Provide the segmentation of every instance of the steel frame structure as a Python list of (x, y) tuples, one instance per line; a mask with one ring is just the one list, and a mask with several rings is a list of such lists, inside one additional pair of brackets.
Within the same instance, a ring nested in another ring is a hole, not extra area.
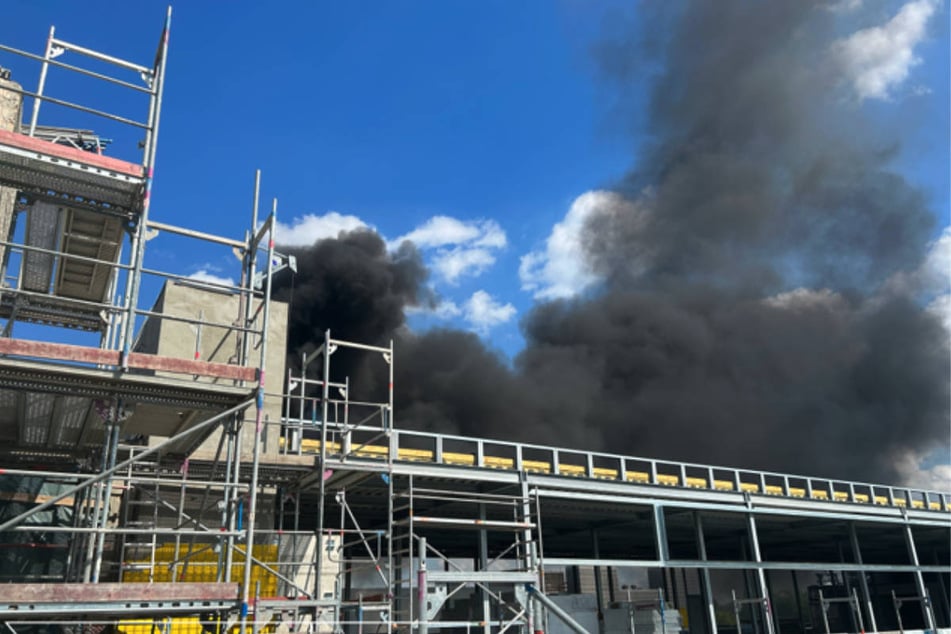
[[(157, 222), (149, 214), (170, 24), (169, 11), (153, 66), (136, 64), (60, 40), (51, 29), (43, 56), (0, 45), (0, 51), (41, 63), (38, 90), (18, 92), (34, 100), (29, 125), (0, 136), (0, 185), (17, 191), (17, 215), (42, 202), (122, 222), (128, 259), (85, 255), (62, 240), (52, 246), (20, 243), (14, 230), (1, 242), (5, 264), (19, 257), (19, 271), (0, 303), (6, 327), (0, 342), (0, 411), (6, 395), (16, 402), (14, 419), (0, 419), (15, 439), (0, 455), (0, 553), (49, 544), (62, 555), (34, 577), (8, 578), (0, 605), (0, 619), (9, 631), (92, 631), (108, 624), (123, 632), (259, 631), (336, 632), (447, 630), (490, 633), (547, 631), (556, 621), (574, 632), (590, 631), (546, 589), (546, 571), (593, 569), (598, 628), (607, 631), (606, 614), (621, 608), (632, 625), (640, 603), (618, 599), (611, 574), (602, 582), (601, 569), (645, 572), (660, 610), (685, 608), (693, 586), (703, 608), (691, 615), (701, 632), (738, 631), (748, 625), (758, 634), (787, 634), (807, 629), (799, 583), (804, 575), (825, 575), (837, 582), (815, 586), (824, 630), (835, 629), (829, 607), (846, 603), (869, 632), (918, 621), (924, 630), (949, 626), (951, 493), (412, 431), (394, 424), (394, 348), (335, 339), (328, 330), (319, 349), (303, 356), (280, 388), (265, 383), (271, 316), (271, 281), (288, 259), (274, 251), (277, 203), (259, 223), (260, 173), (255, 182), (250, 226), (241, 241)], [(146, 243), (159, 232), (233, 249), (242, 261), (238, 285), (199, 284), (239, 299), (234, 322), (185, 317), (138, 306), (144, 275), (189, 285), (197, 282), (145, 267)], [(38, 135), (38, 114), (44, 101), (146, 131), (141, 162), (121, 165), (101, 157), (102, 143), (61, 145)], [(47, 95), (47, 69), (53, 66), (148, 95), (148, 113), (144, 123)], [(21, 283), (41, 262), (103, 267), (110, 282), (105, 297), (79, 298)], [(334, 371), (333, 356), (342, 350), (379, 357), (389, 380), (377, 399), (354, 401), (350, 379)], [(144, 352), (136, 339), (150, 323), (185, 322), (195, 329), (195, 359)], [(100, 347), (14, 338), (13, 324), (23, 321), (98, 332)], [(217, 328), (237, 339), (233, 363), (200, 359), (202, 333)], [(57, 60), (69, 51), (143, 76), (145, 87)], [(776, 586), (787, 577), (795, 587), (796, 619), (777, 600)], [(73, 447), (54, 444), (77, 426), (72, 410), (87, 412)], [(132, 439), (127, 432), (140, 413), (134, 406), (156, 412)], [(283, 417), (268, 419), (264, 399), (282, 398)], [(218, 444), (211, 453), (195, 451), (206, 439)], [(55, 229), (63, 232), (68, 214), (61, 211)], [(269, 436), (280, 436), (279, 447), (264, 445)], [(16, 554), (6, 558), (26, 565), (30, 558)]]

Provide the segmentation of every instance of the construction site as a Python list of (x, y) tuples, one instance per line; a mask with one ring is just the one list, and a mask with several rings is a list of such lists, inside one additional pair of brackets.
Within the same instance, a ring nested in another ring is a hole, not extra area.
[[(25, 59), (39, 76), (0, 75), (0, 325), (0, 583), (0, 620), (5, 631), (134, 634), (224, 632), (484, 632), (636, 634), (775, 634), (951, 630), (951, 492), (758, 471), (408, 430), (394, 414), (393, 367), (400, 362), (399, 348), (337, 339), (332, 331), (293, 368), (286, 362), (288, 305), (270, 298), (273, 278), (296, 275), (297, 262), (274, 243), (278, 204), (260, 201), (260, 174), (248, 180), (247, 223), (225, 237), (164, 223), (149, 212), (162, 109), (182, 106), (163, 102), (171, 15), (169, 11), (152, 61), (127, 61), (64, 39), (51, 29), (44, 50), (24, 51), (0, 43), (0, 68)], [(231, 251), (236, 255), (233, 287), (152, 269), (148, 241), (170, 235), (196, 249)], [(374, 400), (351, 401), (350, 379), (333, 370), (335, 353), (370, 357), (391, 379)], [(70, 110), (136, 129), (143, 140), (136, 148), (109, 144), (93, 130), (70, 127)], [(114, 114), (97, 94), (100, 83), (138, 94), (144, 107), (138, 120)], [(88, 104), (64, 100), (47, 74), (51, 68), (83, 77)], [(87, 59), (114, 69), (113, 75), (87, 69)]]

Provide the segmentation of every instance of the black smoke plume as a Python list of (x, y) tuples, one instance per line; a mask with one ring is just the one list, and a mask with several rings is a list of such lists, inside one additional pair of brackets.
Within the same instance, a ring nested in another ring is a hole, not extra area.
[[(396, 421), (399, 426), (697, 462), (894, 483), (898, 457), (948, 446), (950, 362), (947, 330), (898, 279), (921, 266), (934, 220), (922, 194), (890, 167), (901, 146), (869, 127), (830, 58), (841, 17), (822, 4), (790, 0), (768, 3), (716, 2), (666, 8), (645, 23), (664, 25), (669, 38), (617, 29), (597, 50), (601, 67), (622, 96), (637, 74), (664, 69), (652, 80), (646, 134), (636, 167), (611, 189), (620, 194), (589, 217), (584, 233), (587, 264), (603, 278), (603, 284), (582, 298), (538, 304), (522, 321), (527, 344), (511, 366), (472, 334), (447, 330), (413, 333), (405, 328), (405, 308), (430, 304), (424, 266), (411, 244), (389, 254), (381, 238), (364, 230), (297, 251), (301, 273), (275, 295), (292, 300), (290, 334), (291, 362), (319, 342), (328, 326), (340, 337), (376, 343), (396, 339)], [(343, 371), (370, 380), (379, 377), (352, 359)]]

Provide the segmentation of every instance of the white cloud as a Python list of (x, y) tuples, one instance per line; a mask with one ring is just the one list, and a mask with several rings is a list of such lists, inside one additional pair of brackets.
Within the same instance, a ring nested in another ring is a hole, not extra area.
[(763, 300), (765, 304), (774, 307), (789, 310), (812, 310), (822, 308), (830, 310), (842, 311), (848, 306), (841, 295), (829, 289), (809, 289), (800, 287), (795, 289), (768, 297)]
[(598, 281), (599, 277), (587, 266), (582, 241), (582, 232), (586, 221), (596, 213), (622, 206), (629, 207), (629, 203), (616, 193), (600, 190), (585, 192), (574, 201), (564, 219), (554, 226), (543, 251), (532, 252), (522, 257), (519, 269), (519, 274), (523, 290), (530, 291), (537, 299), (554, 299), (574, 296)]
[(889, 278), (884, 285), (883, 293), (886, 297), (893, 294), (910, 295), (918, 298), (927, 305), (927, 309), (938, 317), (951, 333), (951, 227), (946, 227), (938, 238), (930, 244), (924, 260), (919, 268), (911, 272), (898, 273)]
[(216, 275), (205, 268), (203, 268), (189, 275), (188, 279), (196, 281), (226, 286), (235, 286), (236, 282), (231, 277), (223, 277)]
[(951, 491), (951, 464), (946, 463), (951, 457), (946, 451), (941, 462), (925, 468), (925, 457), (915, 452), (906, 452), (896, 459), (896, 468), (904, 486), (934, 491)]
[(465, 303), (463, 307), (464, 318), (470, 325), (474, 331), (484, 335), (491, 328), (511, 320), (516, 313), (515, 307), (510, 303), (502, 304), (493, 299), (487, 292), (480, 290), (474, 293)]
[(461, 315), (462, 311), (455, 302), (448, 300), (443, 300), (432, 306), (409, 306), (404, 310), (408, 314), (413, 314), (430, 315), (440, 319), (449, 319)]
[(489, 268), (495, 261), (495, 257), (488, 249), (478, 248), (472, 248), (459, 247), (452, 249), (439, 251), (432, 259), (431, 268), (449, 283), (454, 284), (464, 275), (477, 276)]
[(334, 211), (322, 215), (308, 214), (293, 219), (289, 225), (278, 221), (275, 240), (277, 244), (285, 246), (309, 246), (318, 240), (329, 238), (337, 238), (340, 233), (350, 231), (369, 226), (356, 216), (344, 215)]
[(454, 245), (473, 241), (481, 235), (480, 227), (478, 222), (466, 222), (447, 216), (434, 216), (419, 227), (393, 241), (397, 245), (407, 240), (412, 242), (420, 249), (440, 247), (448, 245)]
[(860, 30), (834, 44), (832, 52), (860, 99), (887, 99), (893, 89), (901, 84), (908, 76), (911, 68), (921, 61), (914, 55), (914, 49), (924, 36), (926, 24), (936, 9), (936, 2), (932, 0), (914, 0), (904, 5), (892, 19), (883, 25)]
[(507, 246), (507, 238), (505, 233), (495, 220), (484, 220), (464, 221), (446, 216), (435, 216), (416, 229), (390, 242), (390, 247), (394, 248), (405, 241), (410, 241), (425, 252), (431, 252), (430, 259), (431, 268), (447, 282), (455, 285), (462, 276), (477, 276), (484, 272), (496, 262), (495, 252)]

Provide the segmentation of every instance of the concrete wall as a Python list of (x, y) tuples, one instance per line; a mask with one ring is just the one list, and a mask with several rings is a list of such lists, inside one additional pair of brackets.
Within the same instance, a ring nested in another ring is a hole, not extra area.
[[(232, 327), (239, 320), (239, 299), (236, 294), (180, 283), (168, 282), (163, 288), (154, 310), (167, 315), (204, 321), (206, 326), (167, 319), (150, 318), (144, 325), (136, 347), (137, 350), (174, 358), (195, 359), (197, 350), (199, 360), (220, 363), (236, 363), (241, 343), (241, 333)], [(263, 450), (265, 454), (275, 455), (279, 453), (279, 428), (282, 400), (278, 395), (284, 390), (287, 317), (287, 303), (271, 302), (265, 369), (266, 391), (273, 394), (265, 398), (264, 413), (271, 423), (266, 426)], [(252, 408), (242, 431), (242, 459), (248, 459), (251, 455), (254, 427), (253, 423), (254, 413)], [(248, 366), (257, 367), (260, 359), (260, 337), (251, 335)], [(213, 434), (196, 450), (196, 454), (214, 452), (218, 444), (218, 434)], [(167, 376), (201, 382), (216, 382), (231, 386), (231, 380), (167, 374)], [(259, 328), (263, 318), (263, 310), (257, 313), (252, 328)], [(258, 308), (261, 300), (255, 300), (254, 309)]]
[[(15, 131), (19, 129), (22, 111), (22, 98), (20, 94), (6, 88), (20, 89), (20, 85), (13, 81), (0, 79), (0, 130), (9, 131)], [(16, 195), (16, 191), (11, 188), (0, 187), (0, 239), (8, 241), (10, 227)], [(5, 247), (0, 246), (0, 262), (2, 262)]]

